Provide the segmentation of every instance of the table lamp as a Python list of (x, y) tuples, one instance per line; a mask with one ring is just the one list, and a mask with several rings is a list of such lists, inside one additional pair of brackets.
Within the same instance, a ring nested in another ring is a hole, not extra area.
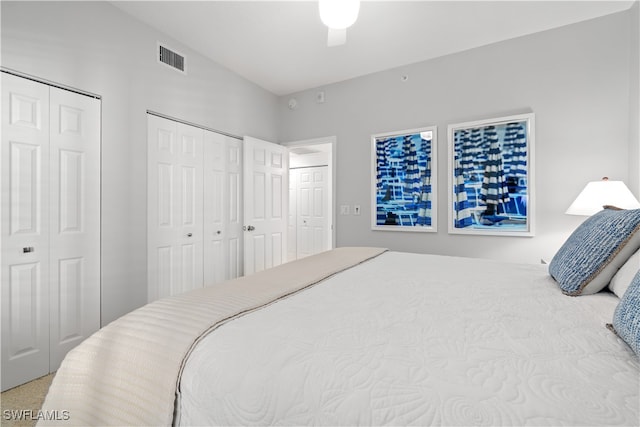
[(591, 216), (601, 210), (606, 205), (614, 206), (623, 209), (635, 209), (640, 208), (640, 204), (625, 184), (621, 181), (612, 181), (605, 177), (602, 180), (589, 182), (578, 196), (565, 212), (566, 214), (575, 215)]

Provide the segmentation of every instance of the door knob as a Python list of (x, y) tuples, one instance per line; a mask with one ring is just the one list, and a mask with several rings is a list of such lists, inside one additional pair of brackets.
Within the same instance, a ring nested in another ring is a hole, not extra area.
[(216, 233), (216, 234), (220, 235), (222, 233), (221, 230), (217, 230)]
[(247, 226), (244, 226), (243, 229), (245, 231), (251, 231), (255, 230), (255, 227), (251, 225)]
[(33, 247), (24, 247), (23, 249), (23, 253), (29, 253), (34, 252), (35, 248)]
[(187, 237), (192, 237), (193, 235), (193, 233), (187, 233)]

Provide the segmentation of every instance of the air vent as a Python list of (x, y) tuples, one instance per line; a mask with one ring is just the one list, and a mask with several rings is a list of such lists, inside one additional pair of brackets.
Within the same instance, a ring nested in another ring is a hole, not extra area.
[(182, 55), (173, 50), (170, 49), (162, 44), (158, 44), (158, 61), (182, 73), (186, 74), (186, 58)]

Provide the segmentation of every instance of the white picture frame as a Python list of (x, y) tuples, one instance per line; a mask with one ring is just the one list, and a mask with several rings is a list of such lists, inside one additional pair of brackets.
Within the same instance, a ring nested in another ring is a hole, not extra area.
[(510, 236), (535, 236), (535, 182), (534, 175), (535, 117), (533, 113), (529, 113), (448, 125), (448, 233), (455, 234)]
[(423, 232), (437, 232), (437, 126), (428, 126), (420, 128), (375, 134), (371, 136), (371, 187), (372, 191), (371, 208), (371, 229), (378, 231)]

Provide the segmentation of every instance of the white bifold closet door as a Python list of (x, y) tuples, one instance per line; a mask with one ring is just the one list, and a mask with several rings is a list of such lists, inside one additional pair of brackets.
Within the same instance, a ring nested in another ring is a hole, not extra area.
[(243, 217), (242, 196), (242, 141), (220, 134), (204, 130), (204, 137), (204, 285), (206, 286), (242, 276), (243, 272), (243, 250), (242, 221)]
[(2, 391), (56, 370), (67, 352), (100, 328), (100, 103), (97, 99), (8, 74), (2, 73), (2, 371)]
[(148, 297), (149, 301), (217, 283), (242, 275), (242, 200), (241, 196), (242, 180), (242, 146), (241, 141), (193, 126), (149, 114), (148, 119)]
[(203, 134), (201, 129), (175, 122), (148, 114), (148, 247), (149, 301), (170, 295), (174, 295), (203, 286)]

